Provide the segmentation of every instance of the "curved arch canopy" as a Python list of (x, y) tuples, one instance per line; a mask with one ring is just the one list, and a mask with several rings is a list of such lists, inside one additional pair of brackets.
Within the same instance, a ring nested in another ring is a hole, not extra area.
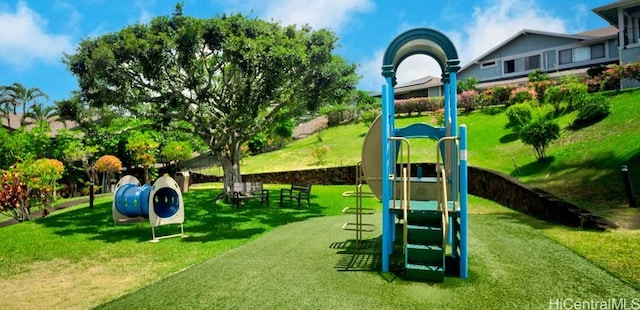
[(438, 62), (443, 73), (447, 72), (448, 65), (455, 60), (455, 65), (459, 64), (457, 51), (451, 41), (443, 34), (438, 31), (428, 28), (417, 28), (406, 31), (395, 38), (388, 47), (384, 55), (383, 62), (383, 75), (395, 75), (395, 72), (402, 61), (410, 56), (418, 54), (424, 54), (433, 58)]

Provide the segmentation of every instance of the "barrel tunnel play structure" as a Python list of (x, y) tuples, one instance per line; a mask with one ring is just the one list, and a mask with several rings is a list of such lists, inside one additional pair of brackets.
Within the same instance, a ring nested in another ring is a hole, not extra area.
[[(184, 204), (180, 187), (174, 179), (166, 175), (159, 178), (151, 185), (147, 184), (141, 185), (137, 178), (128, 175), (121, 178), (116, 185), (113, 198), (112, 213), (115, 226), (121, 221), (133, 218), (137, 218), (141, 217), (149, 220), (152, 230), (152, 242), (156, 242), (161, 239), (180, 236), (185, 238), (183, 225), (184, 221)], [(180, 225), (180, 233), (157, 237), (155, 230), (157, 226), (176, 224)]]
[[(468, 250), (467, 229), (468, 225), (467, 208), (467, 127), (457, 125), (457, 99), (456, 74), (460, 68), (457, 51), (451, 41), (444, 35), (436, 30), (425, 28), (417, 28), (402, 33), (391, 42), (383, 56), (382, 73), (387, 83), (382, 87), (382, 112), (370, 127), (363, 143), (361, 161), (364, 180), (378, 199), (382, 202), (382, 220), (381, 263), (383, 272), (389, 272), (391, 258), (395, 251), (403, 251), (404, 274), (407, 278), (420, 281), (439, 282), (444, 281), (445, 270), (449, 274), (457, 274), (465, 280), (468, 276)], [(444, 126), (433, 126), (425, 122), (414, 123), (402, 128), (395, 127), (394, 88), (396, 81), (396, 72), (400, 63), (408, 57), (419, 54), (430, 56), (438, 63), (442, 71), (444, 115)], [(436, 141), (435, 154), (436, 171), (425, 173), (411, 163), (411, 141), (415, 139), (431, 139)]]

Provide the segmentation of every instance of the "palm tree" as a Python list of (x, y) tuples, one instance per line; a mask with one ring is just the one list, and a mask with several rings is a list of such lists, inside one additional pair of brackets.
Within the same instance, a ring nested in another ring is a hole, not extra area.
[(43, 97), (49, 99), (48, 95), (38, 88), (34, 87), (28, 89), (20, 83), (16, 82), (5, 88), (9, 91), (9, 96), (11, 100), (13, 107), (13, 113), (17, 115), (17, 107), (22, 104), (22, 112), (25, 113), (29, 110), (27, 108), (30, 103), (35, 105), (37, 98)]
[(21, 122), (23, 126), (36, 123), (47, 122), (58, 115), (54, 106), (49, 106), (43, 107), (42, 103), (35, 103), (30, 107), (28, 112), (23, 114)]
[(7, 126), (11, 127), (10, 126), (10, 118), (9, 114), (11, 113), (12, 109), (11, 110), (12, 102), (11, 98), (9, 95), (10, 91), (7, 88), (7, 86), (0, 86), (0, 113), (1, 117), (6, 117), (7, 119)]

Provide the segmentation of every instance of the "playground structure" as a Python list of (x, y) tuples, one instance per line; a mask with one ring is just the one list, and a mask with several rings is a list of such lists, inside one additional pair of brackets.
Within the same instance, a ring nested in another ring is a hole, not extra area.
[[(112, 208), (112, 213), (114, 222), (114, 226), (120, 221), (139, 217), (148, 218), (152, 229), (152, 238), (151, 242), (157, 242), (161, 239), (179, 236), (185, 238), (183, 223), (184, 223), (184, 205), (181, 191), (179, 186), (174, 179), (166, 175), (159, 178), (154, 182), (153, 186), (147, 184), (141, 185), (136, 177), (128, 175), (121, 178), (116, 185)], [(170, 224), (180, 224), (180, 233), (176, 234), (156, 237), (155, 227)]]
[[(404, 257), (405, 276), (410, 279), (437, 282), (443, 282), (446, 268), (457, 271), (462, 279), (468, 278), (467, 201), (467, 136), (466, 125), (457, 125), (457, 103), (456, 74), (460, 68), (457, 52), (451, 41), (440, 32), (426, 28), (418, 28), (404, 32), (394, 39), (388, 47), (383, 58), (382, 73), (387, 82), (382, 88), (382, 113), (371, 126), (365, 138), (362, 150), (362, 173), (371, 190), (382, 203), (382, 271), (388, 272), (390, 268), (390, 259), (395, 247), (401, 244)], [(435, 127), (425, 123), (415, 123), (403, 128), (395, 128), (394, 88), (398, 66), (405, 58), (419, 54), (430, 56), (440, 65), (444, 87), (444, 127)], [(423, 176), (422, 168), (412, 169), (410, 139), (423, 138), (436, 140), (436, 171), (429, 177)], [(370, 228), (358, 221), (354, 227), (363, 231)], [(402, 238), (396, 238), (399, 233)]]

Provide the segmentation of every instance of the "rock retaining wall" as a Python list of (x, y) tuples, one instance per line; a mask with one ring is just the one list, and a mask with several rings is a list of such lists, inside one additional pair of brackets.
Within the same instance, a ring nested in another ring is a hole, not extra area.
[[(469, 167), (469, 182), (468, 186), (469, 194), (491, 200), (510, 208), (543, 220), (557, 223), (569, 226), (600, 230), (617, 227), (615, 224), (573, 204), (562, 200), (548, 192), (534, 188), (520, 182), (514, 178), (495, 171), (474, 167)], [(302, 181), (314, 184), (356, 184), (356, 166), (350, 166), (340, 167), (312, 169), (296, 171), (289, 171), (242, 175), (243, 182), (259, 182), (277, 184), (289, 184), (295, 181)], [(422, 167), (423, 176), (435, 176), (435, 166), (432, 162), (412, 165), (412, 175), (416, 176), (418, 167)], [(202, 175), (195, 173), (191, 175), (192, 183), (215, 182), (221, 182), (222, 177)]]

